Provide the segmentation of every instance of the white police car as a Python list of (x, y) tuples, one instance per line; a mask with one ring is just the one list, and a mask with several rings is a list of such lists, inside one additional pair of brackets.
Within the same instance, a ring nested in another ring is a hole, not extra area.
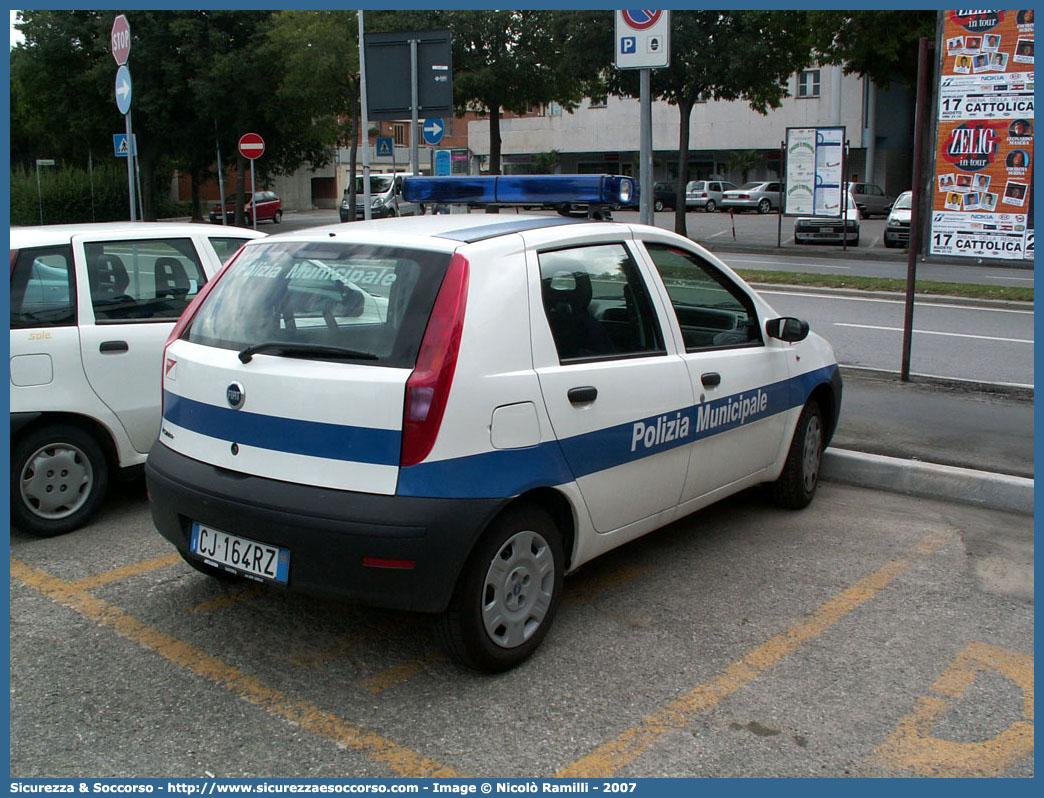
[(246, 241), (264, 234), (232, 227), (216, 229), (196, 224), (101, 223), (10, 228), (10, 318), (11, 520), (17, 528), (43, 536), (71, 531), (88, 520), (103, 498), (111, 472), (141, 466), (158, 433), (160, 416), (159, 376), (164, 343), (178, 317), (207, 280)]
[[(562, 595), (563, 575), (598, 555), (737, 491), (766, 482), (782, 506), (803, 507), (816, 491), (821, 454), (836, 426), (842, 383), (831, 347), (797, 319), (781, 318), (722, 262), (687, 238), (653, 227), (547, 216), (475, 214), (361, 222), (290, 233), (250, 243), (183, 315), (167, 344), (163, 374), (164, 408), (160, 437), (145, 466), (155, 524), (193, 566), (214, 576), (244, 575), (288, 588), (341, 596), (378, 606), (439, 613), (439, 629), (454, 659), (482, 670), (502, 670), (523, 661), (544, 638)], [(549, 196), (548, 178), (410, 178), (405, 189), (417, 201), (450, 201), (487, 192), (490, 202)], [(631, 179), (595, 176), (568, 189), (594, 208), (634, 200)]]

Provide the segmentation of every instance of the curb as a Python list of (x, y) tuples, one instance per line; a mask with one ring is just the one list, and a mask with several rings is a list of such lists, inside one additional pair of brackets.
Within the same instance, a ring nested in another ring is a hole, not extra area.
[(842, 449), (829, 448), (823, 453), (822, 478), (827, 481), (894, 492), (907, 495), (945, 500), (997, 510), (1033, 515), (1034, 505), (1034, 480), (1026, 478), (865, 453)]

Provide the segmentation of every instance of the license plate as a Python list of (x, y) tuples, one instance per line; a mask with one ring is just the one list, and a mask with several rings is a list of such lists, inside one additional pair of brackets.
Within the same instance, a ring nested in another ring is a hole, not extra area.
[(227, 567), (239, 573), (282, 584), (287, 583), (290, 551), (233, 535), (193, 522), (189, 550), (209, 563)]
[(820, 229), (820, 233), (827, 233), (829, 234), (836, 233), (835, 229), (831, 227), (821, 227)]

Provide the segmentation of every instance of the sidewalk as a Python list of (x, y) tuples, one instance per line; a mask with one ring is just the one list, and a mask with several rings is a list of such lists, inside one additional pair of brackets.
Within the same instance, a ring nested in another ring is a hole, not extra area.
[(824, 459), (822, 477), (827, 480), (1029, 514), (1033, 513), (1034, 437), (1033, 397), (1001, 390), (974, 389), (951, 381), (900, 383), (897, 375), (842, 368), (844, 391), (839, 426)]

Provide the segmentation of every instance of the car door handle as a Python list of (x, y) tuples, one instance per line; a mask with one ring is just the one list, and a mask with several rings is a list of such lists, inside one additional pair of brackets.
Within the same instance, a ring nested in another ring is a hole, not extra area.
[(574, 387), (567, 392), (567, 396), (571, 404), (583, 404), (593, 402), (597, 397), (598, 393), (597, 388), (590, 386), (584, 386), (582, 387)]
[(102, 353), (121, 353), (129, 351), (129, 346), (126, 341), (114, 340), (112, 341), (104, 341), (100, 343), (99, 350)]
[(715, 372), (709, 372), (701, 375), (701, 382), (706, 388), (717, 387), (721, 382), (721, 377), (719, 373)]

